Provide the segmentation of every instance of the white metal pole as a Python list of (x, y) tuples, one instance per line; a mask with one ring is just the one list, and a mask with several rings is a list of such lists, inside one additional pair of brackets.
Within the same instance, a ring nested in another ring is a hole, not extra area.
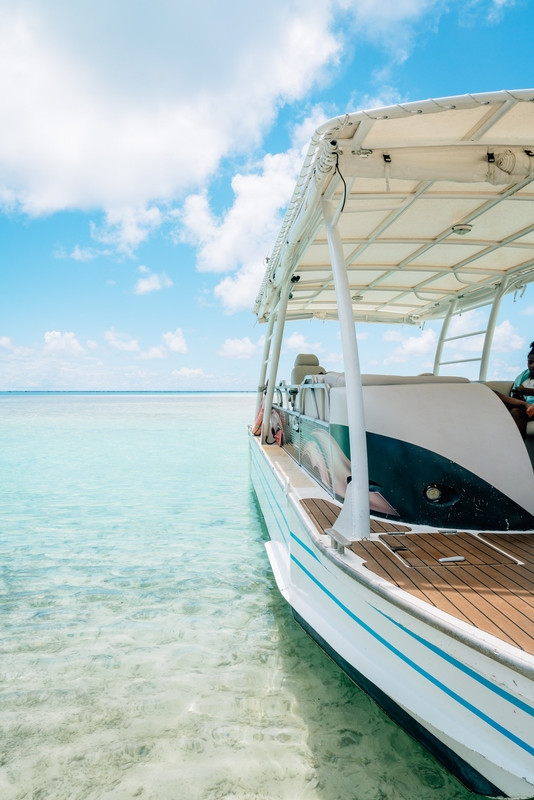
[(457, 297), (450, 302), (449, 307), (443, 321), (439, 337), (435, 355), (433, 374), (437, 376), (439, 374), (442, 355), (444, 344), (452, 317), (457, 305)]
[(495, 328), (501, 303), (507, 287), (507, 278), (505, 275), (496, 291), (489, 318), (483, 348), (479, 374), (479, 381), (486, 381), (490, 354), (492, 345)]
[(278, 369), (280, 355), (289, 295), (291, 287), (291, 273), (289, 273), (280, 290), (280, 298), (278, 304), (278, 310), (275, 333), (272, 345), (268, 385), (266, 394), (262, 428), (262, 442), (266, 442), (270, 428), (270, 420), (276, 380)]
[(275, 299), (271, 306), (266, 332), (258, 387), (257, 390), (256, 415), (260, 407), (265, 389), (265, 383), (273, 330), (277, 312), (277, 308), (279, 300), (279, 293), (277, 298)]
[(345, 377), (351, 459), (351, 490), (346, 494), (351, 503), (351, 539), (370, 538), (369, 485), (365, 421), (358, 350), (349, 283), (342, 243), (338, 228), (332, 225), (334, 210), (331, 202), (322, 199), (323, 213), (331, 260), (337, 304), (345, 372)]

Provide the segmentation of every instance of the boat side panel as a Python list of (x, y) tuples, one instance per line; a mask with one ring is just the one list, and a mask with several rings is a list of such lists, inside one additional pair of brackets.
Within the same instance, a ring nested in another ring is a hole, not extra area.
[[(505, 667), (461, 644), (391, 604), (337, 568), (321, 551), (289, 503), (285, 492), (260, 448), (252, 446), (257, 470), (252, 473), (271, 536), (290, 543), (290, 602), (294, 610), (335, 652), (421, 725), (431, 727), (435, 736), (441, 741), (440, 735), (455, 746), (455, 752), (476, 770), (472, 761), (488, 765), (484, 772), (487, 781), (499, 787), (503, 795), (530, 798), (534, 793), (534, 710), (528, 681)], [(499, 687), (507, 687), (507, 692), (499, 692)], [(467, 664), (468, 671), (458, 668)]]
[(399, 725), (435, 757), (472, 792), (491, 797), (503, 797), (502, 791), (489, 781), (449, 747), (442, 742), (389, 697), (370, 680), (333, 649), (324, 638), (319, 635), (294, 609), (293, 614), (296, 621), (303, 629), (340, 668), (381, 707), (389, 717)]

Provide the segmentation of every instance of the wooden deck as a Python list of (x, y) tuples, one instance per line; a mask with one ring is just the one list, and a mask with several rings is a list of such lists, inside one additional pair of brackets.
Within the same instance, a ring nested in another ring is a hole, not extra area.
[[(371, 530), (379, 535), (379, 541), (362, 541), (353, 543), (352, 550), (365, 561), (365, 566), (371, 571), (424, 601), (470, 624), (534, 655), (534, 534), (506, 534), (484, 533), (477, 535), (461, 532), (456, 534), (412, 533), (409, 527), (371, 519)], [(300, 501), (322, 534), (334, 524), (340, 509), (328, 501), (307, 499)], [(439, 559), (463, 559), (462, 561), (444, 562)]]

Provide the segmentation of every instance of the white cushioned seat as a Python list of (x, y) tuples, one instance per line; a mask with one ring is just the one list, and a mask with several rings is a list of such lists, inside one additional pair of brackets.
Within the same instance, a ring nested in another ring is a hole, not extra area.
[(509, 396), (513, 385), (513, 381), (486, 381), (485, 385), (489, 387), (491, 390), (496, 391), (506, 396)]
[(362, 374), (362, 386), (393, 385), (433, 384), (470, 383), (467, 378), (455, 376), (440, 376), (428, 375), (406, 376), (391, 375), (369, 374)]
[(291, 384), (301, 384), (306, 376), (311, 375), (325, 374), (326, 370), (320, 365), (317, 356), (310, 354), (300, 354), (296, 357), (291, 376)]

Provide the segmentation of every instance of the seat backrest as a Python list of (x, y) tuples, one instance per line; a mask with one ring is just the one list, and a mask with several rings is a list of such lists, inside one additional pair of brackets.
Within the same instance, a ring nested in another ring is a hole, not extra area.
[(317, 356), (310, 354), (300, 354), (296, 357), (294, 367), (291, 376), (291, 384), (301, 384), (304, 379), (307, 375), (312, 375), (325, 374), (326, 370), (320, 366)]
[(457, 376), (441, 376), (429, 375), (407, 376), (392, 375), (370, 374), (362, 374), (362, 386), (393, 385), (433, 384), (470, 383), (469, 379)]
[(496, 391), (504, 395), (509, 396), (511, 389), (513, 385), (513, 381), (486, 381), (484, 384), (494, 391)]

